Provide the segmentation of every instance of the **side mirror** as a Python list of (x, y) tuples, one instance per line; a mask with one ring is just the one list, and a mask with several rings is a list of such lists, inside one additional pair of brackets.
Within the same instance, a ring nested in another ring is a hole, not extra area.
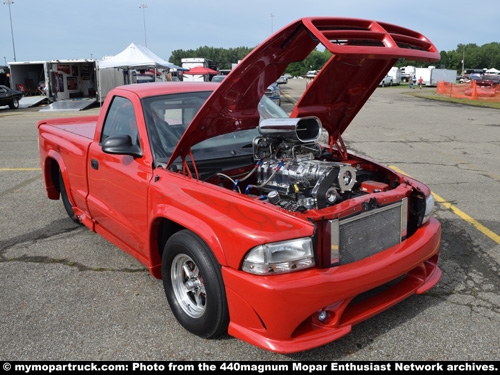
[(142, 157), (142, 151), (139, 146), (132, 144), (132, 139), (130, 135), (118, 135), (109, 137), (105, 140), (102, 146), (103, 152), (110, 154), (117, 154), (130, 155), (134, 157)]

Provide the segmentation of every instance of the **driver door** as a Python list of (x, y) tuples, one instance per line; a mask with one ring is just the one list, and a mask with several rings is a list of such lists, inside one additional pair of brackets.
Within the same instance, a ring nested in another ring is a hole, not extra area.
[(136, 143), (144, 151), (144, 145), (139, 134), (137, 123), (143, 120), (129, 99), (117, 96), (113, 100), (106, 116), (101, 136), (100, 143), (94, 142), (90, 146), (88, 164), (89, 188), (88, 205), (91, 214), (96, 223), (96, 231), (114, 243), (130, 252), (146, 254), (148, 238), (148, 212), (147, 208), (148, 196), (148, 188), (152, 175), (151, 155), (146, 155), (142, 150), (142, 156), (125, 155), (104, 153), (102, 149), (103, 142), (110, 136), (123, 135), (130, 135), (132, 143)]

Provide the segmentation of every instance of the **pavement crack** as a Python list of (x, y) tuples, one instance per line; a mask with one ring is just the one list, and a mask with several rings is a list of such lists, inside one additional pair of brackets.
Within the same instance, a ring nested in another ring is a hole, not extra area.
[[(475, 242), (470, 233), (464, 228), (462, 223), (456, 220), (440, 218), (442, 229), (441, 251), (440, 264), (443, 275), (436, 288), (426, 293), (433, 296), (446, 299), (447, 303), (452, 303), (458, 306), (468, 307), (470, 311), (489, 319), (498, 320), (497, 314), (500, 310), (500, 287), (496, 281), (498, 273), (496, 264)], [(463, 244), (460, 249), (456, 249), (455, 243)]]
[(83, 227), (71, 222), (67, 219), (61, 219), (48, 224), (44, 227), (0, 241), (0, 259), (7, 249), (8, 250), (13, 247), (29, 243), (35, 243), (40, 240), (44, 240), (57, 235), (69, 233), (79, 230)]
[(38, 173), (37, 176), (24, 180), (23, 182), (1, 192), (0, 193), (0, 198), (2, 198), (7, 195), (20, 189), (31, 184), (33, 182), (41, 179), (42, 176)]
[(33, 256), (23, 255), (18, 257), (0, 260), (0, 263), (5, 262), (20, 262), (27, 263), (50, 264), (61, 264), (69, 267), (73, 267), (81, 271), (104, 272), (123, 272), (127, 273), (148, 272), (148, 270), (144, 268), (138, 268), (134, 269), (126, 268), (93, 267), (90, 267), (78, 262), (73, 261), (63, 258), (53, 258), (46, 256)]

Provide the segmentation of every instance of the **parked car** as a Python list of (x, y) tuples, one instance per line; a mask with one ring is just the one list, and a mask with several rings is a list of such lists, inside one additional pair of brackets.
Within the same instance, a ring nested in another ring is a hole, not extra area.
[(281, 75), (279, 79), (278, 77), (277, 83), (280, 84), (287, 84), (288, 82), (288, 78), (284, 75), (282, 75), (282, 77)]
[(476, 85), (486, 87), (497, 85), (500, 83), (500, 76), (496, 74), (484, 74), (478, 79), (476, 79)]
[(474, 80), (475, 81), (479, 80), (481, 78), (481, 74), (477, 73), (472, 73), (470, 74), (465, 74), (459, 81), (459, 83), (468, 83)]
[(0, 88), (0, 106), (3, 106), (8, 105), (10, 109), (18, 109), (19, 107), (19, 100), (23, 97), (23, 93), (21, 91), (15, 90), (12, 89), (6, 86), (1, 85)]
[(379, 84), (379, 86), (383, 87), (388, 86), (392, 86), (393, 82), (393, 78), (390, 75), (386, 75)]
[(216, 75), (212, 77), (211, 82), (220, 82), (226, 78), (226, 75)]
[(317, 75), (318, 71), (316, 70), (309, 70), (311, 71), (307, 71), (305, 76), (308, 77), (314, 78)]
[[(210, 340), (226, 333), (264, 349), (285, 354), (319, 347), (347, 335), (353, 327), (413, 295), (425, 293), (438, 283), (442, 273), (438, 264), (441, 236), (440, 222), (432, 217), (434, 198), (428, 185), (355, 153), (344, 142), (344, 133), (379, 83), (379, 68), (393, 62), (395, 56), (414, 61), (439, 61), (440, 53), (426, 37), (412, 30), (375, 21), (343, 18), (310, 17), (297, 20), (259, 44), (222, 82), (174, 82), (114, 87), (106, 96), (99, 115), (49, 119), (38, 121), (40, 163), (48, 199), (61, 199), (69, 217), (107, 239), (143, 263), (154, 277), (161, 279), (170, 308), (164, 314), (172, 314), (187, 331)], [(336, 57), (329, 60), (288, 114), (269, 99), (279, 93), (277, 67), (303, 61), (320, 43)], [(403, 39), (404, 43), (377, 43), (382, 40)], [(361, 40), (352, 30), (364, 27)], [(356, 126), (373, 126), (367, 118)], [(266, 86), (274, 87), (267, 96)], [(388, 326), (399, 322), (383, 322)]]
[[(280, 106), (281, 106), (281, 98), (279, 84), (276, 82), (272, 84), (266, 89), (265, 96), (266, 96), (270, 99), (276, 104)], [(227, 76), (225, 75), (217, 75), (213, 77), (211, 82), (220, 82), (224, 80)]]
[(280, 88), (276, 81), (275, 83), (269, 85), (264, 94), (276, 104), (280, 106), (281, 106), (281, 101)]
[(136, 83), (150, 83), (155, 82), (155, 78), (153, 75), (143, 74), (140, 74), (136, 75)]

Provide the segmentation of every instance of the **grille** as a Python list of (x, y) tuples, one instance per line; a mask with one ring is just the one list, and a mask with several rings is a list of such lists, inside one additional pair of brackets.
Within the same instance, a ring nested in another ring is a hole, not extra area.
[(330, 264), (348, 264), (369, 257), (397, 244), (405, 237), (407, 224), (407, 199), (381, 208), (374, 209), (346, 219), (329, 221), (331, 238), (330, 257)]

